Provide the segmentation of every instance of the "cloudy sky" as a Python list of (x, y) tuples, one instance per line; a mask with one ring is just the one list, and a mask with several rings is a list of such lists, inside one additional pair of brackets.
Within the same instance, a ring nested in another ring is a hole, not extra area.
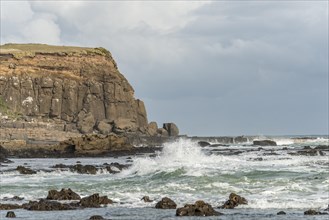
[(173, 121), (178, 125), (182, 133), (192, 135), (287, 135), (310, 134), (328, 134), (328, 1), (196, 1), (190, 2), (157, 1), (125, 2), (113, 1), (9, 1), (1, 0), (1, 44), (11, 42), (40, 43), (97, 47), (101, 46), (110, 50), (117, 62), (120, 70), (127, 78), (134, 88), (136, 97), (145, 100), (149, 121), (157, 121), (160, 126), (164, 122)]

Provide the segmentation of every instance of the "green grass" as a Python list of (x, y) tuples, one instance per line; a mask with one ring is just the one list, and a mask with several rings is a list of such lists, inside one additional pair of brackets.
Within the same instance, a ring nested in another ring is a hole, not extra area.
[(10, 43), (8, 44), (0, 45), (0, 54), (13, 54), (15, 58), (20, 59), (24, 57), (34, 57), (36, 53), (47, 53), (52, 54), (56, 53), (56, 54), (65, 56), (66, 55), (70, 56), (83, 55), (99, 55), (107, 57), (111, 57), (111, 55), (109, 51), (104, 48), (100, 47), (96, 48), (81, 47), (71, 46), (58, 46), (43, 44), (14, 44)]

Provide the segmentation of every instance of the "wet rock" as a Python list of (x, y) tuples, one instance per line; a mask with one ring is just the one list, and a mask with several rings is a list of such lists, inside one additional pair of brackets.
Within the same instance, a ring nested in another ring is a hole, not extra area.
[(164, 197), (163, 199), (156, 204), (155, 208), (160, 209), (176, 209), (177, 205), (174, 201), (167, 197)]
[(22, 208), (21, 205), (15, 204), (0, 204), (0, 210), (5, 210), (18, 209)]
[(214, 210), (211, 205), (201, 200), (200, 200), (198, 201), (197, 201), (193, 204), (187, 204), (183, 207), (177, 209), (176, 212), (176, 216), (217, 216), (223, 214)]
[(17, 166), (16, 170), (21, 174), (36, 174), (37, 172), (29, 168), (27, 168), (23, 166)]
[(143, 200), (145, 202), (153, 202), (153, 200), (150, 200), (149, 196), (145, 196), (140, 200)]
[(6, 215), (6, 218), (16, 218), (16, 216), (14, 212), (12, 211), (8, 211)]
[(311, 209), (310, 209), (306, 211), (305, 210), (304, 215), (328, 215), (328, 213), (324, 212), (319, 212), (315, 210)]
[(58, 201), (51, 201), (44, 199), (39, 200), (41, 201), (31, 201), (22, 205), (23, 208), (28, 210), (43, 211), (65, 210), (72, 210), (77, 208), (77, 203), (69, 203), (69, 204), (57, 202)]
[(15, 196), (11, 197), (13, 198), (4, 197), (3, 200), (6, 201), (20, 201), (24, 199), (23, 197)]
[(262, 146), (277, 146), (277, 143), (275, 141), (269, 140), (254, 140), (253, 143), (253, 145)]
[(67, 189), (61, 189), (61, 191), (54, 190), (50, 190), (48, 193), (47, 199), (52, 200), (80, 200), (81, 198), (80, 196), (69, 188)]
[(318, 146), (317, 146), (313, 149), (322, 150), (329, 150), (329, 145), (320, 145)]
[(287, 214), (283, 211), (280, 211), (276, 214), (279, 215), (285, 215)]
[(198, 144), (200, 147), (204, 147), (212, 145), (208, 142), (204, 141), (199, 141)]
[(74, 171), (81, 174), (96, 174), (97, 172), (97, 168), (95, 166), (91, 165), (85, 165), (77, 164), (73, 166), (69, 169), (72, 171)]
[(320, 150), (312, 149), (308, 150), (301, 150), (296, 152), (292, 152), (288, 153), (288, 154), (296, 156), (322, 156), (326, 155)]
[(97, 193), (90, 196), (82, 198), (79, 203), (80, 206), (86, 208), (96, 208), (100, 207), (101, 204), (111, 204), (114, 202), (106, 197), (108, 196), (104, 196), (100, 197), (98, 193)]
[(247, 200), (245, 198), (238, 195), (234, 193), (231, 193), (229, 196), (229, 200), (225, 202), (223, 206), (219, 207), (221, 208), (226, 209), (233, 209), (239, 205), (248, 204)]
[(96, 215), (92, 216), (88, 219), (91, 220), (103, 220), (105, 219), (101, 216), (99, 215)]

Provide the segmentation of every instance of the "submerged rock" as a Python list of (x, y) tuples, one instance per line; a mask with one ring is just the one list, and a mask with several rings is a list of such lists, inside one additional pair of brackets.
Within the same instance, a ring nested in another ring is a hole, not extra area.
[(16, 218), (16, 216), (14, 212), (12, 211), (8, 211), (6, 215), (6, 218)]
[(278, 215), (285, 215), (287, 214), (283, 211), (281, 211), (276, 214)]
[(205, 201), (200, 200), (198, 201), (197, 201), (193, 204), (187, 204), (183, 207), (177, 209), (176, 212), (176, 216), (217, 216), (222, 214), (222, 213), (215, 211), (210, 204), (203, 202)]
[(96, 215), (92, 216), (88, 219), (91, 220), (103, 220), (105, 219), (101, 216), (99, 215)]
[(153, 200), (150, 200), (149, 196), (145, 196), (140, 200), (143, 200), (145, 202), (153, 202)]
[(208, 142), (204, 141), (199, 141), (198, 144), (200, 147), (204, 147), (212, 145)]
[(29, 168), (27, 168), (23, 166), (17, 166), (16, 170), (21, 174), (36, 174), (37, 172)]
[(229, 196), (229, 200), (226, 201), (223, 206), (219, 207), (225, 209), (232, 209), (238, 206), (239, 205), (248, 204), (248, 202), (245, 198), (238, 195), (234, 193), (231, 193)]
[(81, 198), (80, 196), (69, 188), (67, 189), (61, 189), (61, 191), (54, 190), (50, 190), (46, 199), (53, 200), (80, 200)]
[(253, 143), (253, 145), (262, 146), (277, 146), (277, 143), (275, 141), (269, 140), (254, 140)]
[(174, 201), (167, 197), (164, 197), (163, 199), (156, 204), (155, 208), (160, 209), (176, 209), (177, 205)]
[(18, 209), (22, 208), (22, 206), (17, 204), (0, 204), (0, 210), (5, 210)]
[(306, 211), (305, 210), (304, 215), (328, 215), (328, 213), (324, 212), (320, 212), (313, 209), (310, 209)]
[(3, 198), (4, 201), (20, 201), (24, 199), (23, 197), (15, 196), (14, 196), (10, 198), (6, 197)]

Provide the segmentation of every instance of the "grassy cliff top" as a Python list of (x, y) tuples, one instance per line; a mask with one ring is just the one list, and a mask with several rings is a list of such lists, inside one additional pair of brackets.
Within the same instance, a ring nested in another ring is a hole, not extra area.
[(90, 55), (99, 55), (108, 57), (112, 57), (109, 51), (104, 48), (100, 47), (96, 48), (81, 47), (69, 46), (58, 46), (43, 44), (14, 44), (10, 43), (8, 44), (0, 45), (0, 54), (12, 54), (15, 58), (19, 59), (25, 57), (34, 57), (36, 53), (55, 54), (61, 55), (63, 56), (67, 55), (69, 56)]

